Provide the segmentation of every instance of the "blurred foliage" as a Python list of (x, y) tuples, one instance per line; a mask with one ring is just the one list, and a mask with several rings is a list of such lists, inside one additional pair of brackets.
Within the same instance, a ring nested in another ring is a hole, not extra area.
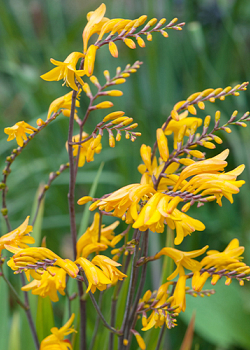
[[(153, 35), (153, 42), (146, 42), (146, 49), (137, 48), (136, 53), (119, 42), (119, 59), (112, 58), (106, 46), (102, 48), (102, 55), (98, 55), (94, 74), (101, 78), (103, 70), (108, 69), (115, 75), (115, 67), (132, 63), (138, 59), (144, 62), (142, 68), (122, 85), (124, 96), (113, 100), (116, 109), (122, 110), (140, 124), (138, 129), (143, 135), (133, 143), (123, 139), (113, 150), (107, 146), (95, 160), (80, 169), (77, 181), (77, 198), (87, 194), (101, 162), (105, 163), (96, 192), (97, 196), (113, 191), (120, 186), (139, 181), (140, 177), (136, 167), (140, 162), (139, 149), (142, 142), (152, 146), (155, 139), (155, 131), (166, 119), (174, 104), (195, 92), (208, 88), (224, 87), (248, 80), (250, 40), (250, 2), (236, 0), (107, 0), (107, 17), (134, 18), (146, 13), (149, 18), (165, 16), (169, 22), (175, 16), (186, 23), (182, 32), (169, 31), (169, 38), (165, 39), (158, 34)], [(86, 21), (86, 13), (98, 7), (102, 1), (67, 0), (0, 0), (0, 96), (1, 130), (22, 119), (34, 126), (38, 117), (45, 119), (49, 104), (56, 98), (66, 93), (68, 89), (59, 83), (42, 81), (39, 76), (52, 68), (49, 57), (63, 61), (71, 51), (82, 51), (82, 31)], [(203, 233), (195, 233), (183, 242), (179, 249), (188, 250), (197, 249), (208, 243), (212, 249), (223, 249), (232, 238), (237, 237), (246, 248), (245, 261), (250, 263), (250, 193), (250, 130), (235, 127), (230, 135), (224, 134), (218, 135), (224, 139), (223, 148), (231, 148), (229, 163), (230, 170), (242, 163), (246, 163), (246, 169), (242, 177), (246, 183), (232, 206), (224, 201), (222, 209), (212, 203), (190, 213), (205, 223), (207, 230)], [(33, 140), (13, 164), (8, 181), (9, 190), (7, 200), (12, 227), (17, 226), (31, 211), (35, 194), (40, 183), (47, 182), (49, 172), (57, 170), (61, 164), (68, 161), (65, 143), (67, 136), (68, 119), (61, 116)], [(249, 333), (245, 328), (250, 316), (250, 287), (241, 288), (237, 284), (233, 288), (225, 287), (223, 293), (193, 305), (191, 296), (187, 299), (188, 308), (182, 319), (186, 322), (190, 319), (193, 309), (197, 310), (194, 344), (194, 349), (250, 349)], [(47, 235), (47, 245), (56, 252), (70, 255), (67, 191), (68, 175), (67, 171), (56, 180), (46, 195), (42, 228), (42, 237)], [(205, 113), (213, 116), (217, 108), (221, 110), (223, 123), (236, 108), (242, 115), (248, 108), (249, 91), (237, 97), (228, 97), (225, 102), (207, 103)], [(185, 326), (181, 324), (175, 330), (167, 332), (163, 348), (178, 349), (185, 332)], [(16, 145), (14, 141), (7, 143), (3, 132), (0, 138), (1, 165), (3, 169), (5, 158)], [(20, 322), (23, 328), (22, 339), (29, 339), (28, 329), (14, 313), (10, 334), (20, 336), (18, 329)], [(150, 253), (155, 253), (166, 241), (165, 235), (151, 234)], [(152, 266), (147, 287), (157, 287), (161, 277), (156, 262)], [(100, 112), (93, 115), (85, 131), (90, 132), (103, 116)], [(1, 302), (6, 298), (7, 288), (1, 280), (0, 287)], [(6, 316), (11, 312), (4, 301), (0, 308)], [(88, 332), (93, 332), (95, 320), (91, 315)], [(82, 207), (78, 207), (77, 222), (80, 226)], [(85, 110), (88, 102), (87, 98), (81, 102), (81, 112)], [(8, 348), (1, 336), (0, 349)], [(0, 326), (4, 334), (8, 324), (4, 322)], [(230, 321), (232, 309), (238, 320)], [(218, 145), (217, 153), (223, 149)], [(59, 309), (56, 305), (56, 310), (60, 318)], [(104, 344), (100, 338), (99, 344)], [(199, 112), (202, 117), (206, 114)]]

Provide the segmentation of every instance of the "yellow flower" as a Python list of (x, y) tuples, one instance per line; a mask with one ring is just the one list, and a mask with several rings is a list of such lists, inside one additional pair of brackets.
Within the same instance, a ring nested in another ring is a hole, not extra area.
[(66, 287), (66, 272), (64, 269), (56, 267), (48, 267), (46, 271), (42, 274), (39, 280), (35, 279), (30, 283), (26, 285), (21, 288), (23, 291), (27, 291), (32, 290), (32, 294), (37, 295), (39, 295), (44, 298), (48, 295), (51, 300), (51, 301), (56, 302), (59, 300), (57, 293), (57, 289), (61, 295), (65, 295), (64, 290)]
[(86, 53), (89, 39), (92, 35), (96, 33), (100, 33), (101, 29), (103, 26), (109, 19), (104, 17), (104, 15), (106, 11), (106, 7), (104, 3), (103, 3), (94, 11), (90, 12), (87, 14), (87, 18), (88, 22), (83, 31), (82, 38), (83, 36), (83, 42), (84, 48), (83, 52)]
[[(165, 163), (160, 157), (159, 162), (159, 166), (156, 158), (155, 156), (151, 162), (151, 147), (147, 146), (143, 144), (140, 149), (141, 157), (144, 163), (139, 165), (138, 170), (142, 175), (141, 182), (141, 184), (148, 184), (152, 186), (153, 187), (154, 185), (152, 179), (152, 175), (157, 180), (164, 167)], [(172, 179), (163, 177), (160, 182), (158, 188), (158, 190), (167, 190), (167, 186), (171, 186), (175, 185), (175, 183)], [(165, 174), (167, 175), (172, 174), (178, 169), (179, 165), (178, 163), (174, 162), (173, 161), (166, 169), (164, 173)]]
[(126, 212), (126, 220), (125, 218), (126, 223), (130, 223), (137, 219), (138, 215), (138, 211), (139, 209), (138, 204), (141, 199), (143, 200), (149, 198), (156, 192), (153, 187), (149, 185), (131, 184), (120, 189), (114, 192), (109, 196), (101, 200), (97, 205), (100, 209), (109, 212), (114, 210), (113, 215), (117, 217), (122, 217)]
[[(92, 144), (93, 138), (90, 138), (89, 140), (85, 142), (80, 145), (73, 145), (73, 155), (77, 157), (79, 146), (80, 148), (79, 162), (78, 166), (81, 167), (85, 164), (85, 160), (87, 160), (87, 162), (90, 162), (94, 160), (94, 154), (98, 154), (100, 153), (102, 148), (102, 145), (99, 141), (99, 143), (93, 150)], [(80, 136), (79, 134), (75, 136), (74, 136), (72, 140), (74, 142), (79, 142), (80, 140)], [(88, 136), (88, 134), (84, 132), (82, 134), (82, 140), (86, 139)], [(68, 145), (66, 142), (66, 148), (68, 151)]]
[(208, 248), (208, 245), (202, 248), (203, 249), (187, 252), (181, 251), (174, 248), (167, 247), (163, 248), (160, 252), (156, 254), (154, 258), (157, 259), (161, 257), (162, 255), (166, 255), (173, 259), (177, 267), (173, 273), (168, 277), (168, 280), (174, 279), (179, 273), (180, 276), (185, 275), (185, 271), (184, 268), (185, 268), (193, 272), (198, 271), (202, 268), (202, 264), (199, 262), (193, 259), (194, 258), (199, 256), (205, 253), (205, 252)]
[(83, 257), (79, 257), (75, 262), (76, 264), (80, 265), (85, 273), (86, 277), (88, 281), (88, 288), (86, 292), (87, 294), (90, 289), (93, 294), (96, 290), (96, 288), (102, 291), (106, 289), (108, 284), (111, 284), (111, 280), (97, 267), (91, 262)]
[(236, 194), (239, 192), (239, 188), (246, 182), (242, 180), (238, 181), (235, 181), (238, 175), (242, 173), (245, 167), (244, 165), (240, 165), (240, 166), (233, 170), (229, 172), (216, 174), (212, 173), (205, 173), (194, 176), (193, 178), (182, 187), (181, 191), (187, 191), (196, 195), (198, 192), (203, 191), (200, 195), (214, 195), (217, 200), (217, 202), (220, 206), (222, 205), (221, 200), (224, 195), (232, 204), (233, 200), (232, 194)]
[(14, 126), (5, 128), (4, 131), (9, 136), (7, 140), (8, 141), (13, 140), (15, 137), (16, 139), (17, 143), (21, 148), (23, 145), (23, 141), (26, 141), (27, 139), (26, 133), (30, 134), (35, 133), (33, 132), (38, 130), (35, 128), (23, 121), (19, 121), (21, 122), (17, 122)]
[(100, 267), (103, 272), (110, 280), (112, 284), (116, 284), (118, 280), (123, 280), (124, 277), (126, 277), (128, 276), (124, 274), (115, 267), (120, 266), (122, 265), (109, 258), (105, 256), (101, 255), (97, 255), (92, 259), (92, 263)]
[(96, 213), (92, 224), (86, 231), (79, 239), (77, 243), (77, 258), (81, 257), (87, 258), (90, 253), (106, 250), (109, 246), (113, 247), (112, 241), (114, 237), (114, 230), (119, 224), (119, 220), (110, 225), (106, 227), (103, 224), (101, 228), (100, 242), (98, 242), (99, 234), (99, 230), (100, 214)]
[[(212, 250), (207, 252), (207, 256), (202, 259), (201, 264), (202, 268), (208, 269), (212, 267), (216, 268), (215, 272), (216, 271), (225, 270), (225, 274), (231, 271), (234, 271), (239, 274), (243, 273), (246, 275), (250, 274), (250, 267), (240, 261), (244, 258), (240, 256), (244, 251), (244, 247), (239, 245), (238, 239), (233, 239), (226, 248), (223, 252)], [(192, 279), (192, 286), (195, 291), (200, 291), (204, 285), (206, 281), (211, 275), (207, 272), (201, 273), (196, 271)], [(221, 277), (217, 274), (213, 274), (211, 282), (214, 286)], [(226, 284), (230, 284), (231, 279), (227, 277)]]
[(64, 339), (64, 337), (74, 332), (76, 332), (73, 327), (74, 326), (71, 327), (72, 324), (74, 320), (75, 314), (73, 313), (72, 315), (65, 325), (59, 329), (56, 327), (51, 328), (51, 332), (52, 334), (46, 337), (41, 343), (40, 350), (71, 350), (73, 349), (71, 344), (68, 339)]
[(198, 127), (202, 124), (202, 120), (201, 118), (193, 117), (187, 117), (188, 115), (188, 111), (185, 111), (179, 115), (179, 120), (171, 120), (168, 125), (164, 132), (166, 136), (167, 135), (172, 135), (170, 134), (174, 133), (174, 147), (176, 150), (177, 146), (177, 142), (178, 134), (180, 130), (183, 126), (186, 126), (185, 136), (189, 136), (192, 125), (196, 122), (198, 126)]
[[(72, 91), (54, 100), (50, 105), (47, 117), (48, 120), (52, 113), (56, 113), (59, 109), (63, 109), (63, 113), (66, 114), (67, 114), (68, 111), (70, 113), (71, 108), (72, 98), (73, 91)], [(76, 102), (76, 107), (80, 107), (80, 103), (77, 99)], [(76, 114), (75, 116), (76, 119)], [(74, 112), (76, 113), (76, 111)]]
[(29, 246), (26, 244), (33, 244), (35, 241), (33, 237), (31, 237), (29, 233), (32, 232), (33, 227), (30, 225), (28, 225), (29, 217), (28, 215), (26, 219), (18, 228), (0, 237), (0, 255), (3, 248), (4, 250), (4, 248), (8, 250), (18, 247), (19, 248), (26, 248)]
[(158, 232), (159, 233), (164, 231), (164, 225), (167, 224), (172, 230), (176, 229), (176, 237), (174, 243), (176, 245), (180, 244), (185, 236), (189, 235), (196, 230), (203, 231), (205, 228), (204, 224), (198, 220), (194, 219), (189, 216), (185, 214), (180, 212), (176, 207), (181, 200), (181, 197), (171, 197), (158, 191), (148, 200), (148, 201), (143, 207), (140, 213), (134, 223), (132, 228), (137, 228), (143, 231), (149, 229), (154, 232)]
[(176, 284), (173, 296), (173, 300), (171, 302), (171, 307), (179, 306), (177, 307), (175, 311), (178, 313), (182, 311), (184, 312), (186, 308), (186, 282), (187, 276), (183, 275), (181, 275), (178, 279), (177, 284)]
[[(46, 259), (55, 260), (54, 264), (60, 267), (66, 271), (70, 276), (70, 277), (74, 278), (78, 275), (79, 270), (75, 263), (68, 259), (63, 259), (47, 248), (39, 247), (35, 247), (33, 248), (29, 248), (23, 249), (19, 251), (13, 255), (13, 261), (7, 264), (13, 269), (17, 270), (16, 269), (24, 267), (24, 268), (31, 264), (33, 265), (38, 262), (42, 262)], [(13, 263), (15, 264), (13, 267)]]
[(192, 176), (205, 173), (212, 173), (217, 174), (219, 171), (223, 171), (226, 166), (227, 166), (227, 162), (225, 160), (229, 154), (229, 150), (227, 149), (216, 156), (215, 156), (215, 157), (200, 161), (198, 161), (186, 167), (181, 173), (175, 186), (173, 190), (176, 191), (181, 183), (182, 183), (182, 181), (191, 176)]
[(81, 76), (85, 75), (85, 71), (83, 70), (78, 70), (76, 69), (76, 65), (80, 57), (84, 57), (85, 55), (79, 52), (72, 52), (65, 60), (64, 62), (57, 61), (53, 59), (50, 60), (53, 64), (57, 66), (57, 67), (46, 73), (42, 75), (41, 74), (41, 78), (47, 81), (58, 81), (62, 79), (64, 79), (64, 85), (66, 82), (66, 86), (70, 86), (73, 90), (78, 90), (78, 88), (75, 83), (75, 78), (81, 85), (85, 85), (81, 78)]

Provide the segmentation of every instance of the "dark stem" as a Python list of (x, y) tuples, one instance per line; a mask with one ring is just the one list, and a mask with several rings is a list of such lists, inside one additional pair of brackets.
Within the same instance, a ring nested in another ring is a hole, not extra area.
[(135, 289), (136, 283), (136, 276), (137, 268), (136, 264), (138, 259), (139, 249), (139, 243), (141, 235), (141, 233), (139, 230), (135, 230), (134, 237), (135, 241), (137, 241), (135, 248), (132, 264), (132, 272), (130, 277), (130, 281), (127, 299), (123, 321), (121, 328), (121, 331), (124, 335), (119, 339), (119, 350), (123, 350), (124, 346), (123, 344), (123, 340), (126, 339), (126, 336), (128, 332), (128, 327), (129, 315), (131, 307)]
[[(100, 324), (100, 319), (99, 315), (97, 315), (96, 322), (95, 321), (95, 326), (91, 342), (89, 349), (90, 350), (92, 350), (94, 346), (96, 338), (98, 332), (99, 322)], [(102, 302), (102, 298), (103, 294), (101, 291), (99, 297), (98, 304), (100, 309), (101, 308)], [(111, 334), (113, 334), (112, 332)]]
[[(26, 308), (25, 310), (28, 321), (31, 331), (32, 335), (35, 345), (36, 349), (39, 350), (40, 346), (36, 330), (35, 326), (31, 313), (29, 304), (28, 293), (24, 291), (24, 296)], [(23, 287), (25, 284), (25, 279), (23, 274), (21, 274), (21, 280)]]
[(155, 350), (159, 350), (160, 348), (161, 342), (162, 342), (165, 329), (165, 323), (164, 323), (161, 329), (159, 337), (156, 348), (155, 349)]
[[(74, 201), (75, 197), (75, 171), (74, 166), (73, 147), (71, 144), (73, 136), (74, 117), (76, 100), (77, 95), (77, 91), (73, 91), (72, 97), (70, 118), (69, 119), (68, 144), (69, 161), (70, 177), (68, 198), (70, 219), (70, 224), (72, 240), (74, 256), (74, 259), (76, 259), (77, 251), (76, 252), (77, 238), (77, 232), (75, 218), (75, 205)], [(82, 299), (83, 295), (83, 287), (81, 282), (78, 282), (78, 290), (79, 294), (81, 326), (80, 331), (80, 350), (86, 350), (86, 309), (85, 300)]]
[(83, 299), (84, 294), (83, 285), (81, 281), (78, 281), (79, 303), (80, 301), (80, 350), (85, 350), (87, 349), (86, 344), (86, 300)]
[[(110, 326), (105, 319), (98, 305), (92, 292), (90, 290), (88, 293), (93, 304), (93, 305), (101, 319), (105, 327), (111, 331), (112, 332), (116, 334), (121, 335), (121, 332)], [(88, 287), (88, 281), (84, 272), (83, 270), (82, 273), (83, 279), (87, 287)]]
[[(130, 320), (129, 324), (131, 324), (133, 323), (133, 319), (136, 319), (137, 315), (136, 313), (139, 301), (140, 298), (142, 293), (146, 278), (146, 275), (147, 263), (142, 266), (142, 270), (141, 274), (140, 283), (138, 288), (137, 293), (132, 310), (130, 314)], [(143, 256), (146, 257), (147, 257), (148, 251), (148, 230), (146, 230), (144, 234), (143, 247)]]
[[(117, 300), (117, 296), (114, 295), (113, 299), (112, 297), (111, 312), (111, 319), (110, 323), (111, 327), (115, 327), (116, 311)], [(112, 333), (110, 333), (109, 340), (109, 350), (113, 350), (114, 342), (114, 334)]]

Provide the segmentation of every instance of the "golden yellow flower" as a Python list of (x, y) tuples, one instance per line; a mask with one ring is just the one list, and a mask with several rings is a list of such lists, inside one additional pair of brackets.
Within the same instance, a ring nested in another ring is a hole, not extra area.
[(57, 61), (53, 59), (50, 60), (53, 64), (57, 66), (57, 67), (46, 73), (42, 75), (41, 74), (41, 78), (47, 81), (58, 81), (62, 79), (64, 80), (64, 84), (66, 84), (66, 86), (70, 86), (73, 90), (78, 90), (78, 88), (75, 83), (75, 79), (82, 85), (84, 85), (84, 83), (80, 77), (86, 74), (84, 70), (78, 70), (76, 69), (76, 65), (79, 59), (80, 58), (86, 56), (82, 53), (78, 52), (72, 52), (65, 60), (64, 62)]
[(205, 228), (204, 224), (198, 220), (194, 219), (187, 215), (179, 211), (176, 207), (182, 199), (179, 197), (171, 197), (158, 191), (147, 201), (147, 202), (143, 207), (140, 213), (134, 223), (132, 228), (137, 228), (143, 231), (149, 229), (153, 232), (157, 232), (159, 233), (164, 231), (164, 225), (167, 224), (172, 230), (176, 229), (176, 236), (174, 244), (178, 245), (182, 242), (185, 236), (189, 235), (196, 230), (203, 231)]
[(86, 277), (88, 281), (88, 288), (86, 292), (87, 294), (90, 289), (93, 294), (96, 290), (96, 288), (100, 290), (101, 291), (106, 289), (108, 284), (111, 284), (111, 280), (97, 267), (91, 262), (83, 257), (79, 257), (75, 262), (76, 264), (80, 265), (85, 273)]
[(51, 328), (51, 332), (52, 334), (46, 337), (41, 343), (40, 350), (71, 350), (73, 349), (71, 344), (69, 340), (68, 339), (64, 339), (64, 337), (74, 332), (76, 332), (73, 327), (74, 326), (71, 327), (72, 324), (74, 320), (75, 314), (73, 313), (72, 315), (65, 325), (59, 329), (56, 327)]
[(103, 26), (109, 19), (104, 17), (104, 15), (106, 11), (106, 7), (104, 3), (103, 3), (94, 11), (92, 11), (87, 14), (87, 18), (88, 22), (83, 31), (82, 38), (83, 36), (83, 45), (84, 47), (83, 52), (86, 53), (89, 39), (92, 35), (96, 33), (100, 33), (101, 30)]
[(180, 129), (184, 126), (186, 126), (185, 136), (189, 136), (192, 125), (196, 122), (198, 127), (202, 125), (202, 120), (201, 118), (193, 117), (188, 117), (188, 111), (186, 111), (178, 115), (179, 119), (180, 120), (171, 120), (168, 125), (164, 132), (166, 134), (164, 135), (169, 135), (174, 134), (174, 147), (176, 150), (177, 146), (177, 140)]
[(185, 268), (193, 272), (198, 271), (202, 268), (202, 264), (199, 262), (193, 259), (205, 253), (205, 252), (208, 248), (208, 245), (202, 248), (203, 249), (187, 252), (181, 251), (174, 248), (167, 247), (163, 248), (160, 252), (156, 254), (154, 258), (157, 259), (161, 257), (162, 255), (166, 255), (173, 259), (177, 267), (173, 273), (168, 277), (168, 280), (174, 279), (179, 273), (180, 276), (185, 275), (185, 271), (184, 268)]
[[(65, 115), (66, 115), (68, 111), (70, 113), (71, 108), (72, 98), (73, 91), (72, 91), (54, 100), (50, 105), (48, 112), (47, 118), (48, 120), (52, 113), (56, 113), (59, 109), (63, 109), (64, 116)], [(76, 99), (76, 107), (80, 107), (80, 103), (79, 100)], [(76, 111), (75, 112), (76, 114)]]
[(184, 312), (186, 308), (186, 282), (187, 276), (183, 275), (181, 275), (178, 279), (174, 292), (172, 301), (171, 302), (171, 307), (175, 307), (178, 306), (175, 311), (178, 313), (182, 311)]
[(21, 288), (23, 291), (27, 291), (32, 290), (32, 294), (40, 296), (44, 298), (48, 295), (52, 302), (57, 302), (59, 299), (57, 293), (58, 290), (61, 295), (65, 295), (64, 291), (66, 287), (66, 272), (64, 269), (56, 267), (48, 267), (47, 270), (43, 272), (39, 280), (35, 279), (30, 283), (26, 285)]
[(241, 174), (246, 166), (242, 165), (233, 170), (229, 172), (216, 174), (212, 173), (205, 173), (194, 176), (193, 178), (182, 187), (181, 191), (187, 191), (195, 195), (199, 192), (203, 191), (200, 195), (214, 195), (217, 200), (217, 202), (220, 206), (222, 205), (221, 200), (224, 195), (232, 204), (233, 200), (232, 194), (236, 194), (239, 192), (239, 188), (246, 182), (242, 180), (236, 181), (237, 176)]
[[(138, 170), (142, 175), (141, 182), (141, 184), (148, 184), (152, 186), (153, 187), (154, 185), (152, 179), (152, 175), (157, 180), (164, 167), (165, 163), (163, 159), (159, 158), (159, 166), (156, 158), (155, 156), (151, 162), (151, 147), (147, 146), (143, 144), (140, 149), (141, 157), (144, 163), (139, 165)], [(172, 178), (167, 178), (163, 177), (160, 182), (158, 188), (158, 190), (167, 190), (169, 185), (170, 186), (174, 186), (176, 182), (171, 179)], [(177, 170), (180, 165), (178, 163), (174, 162), (173, 161), (166, 169), (164, 173), (165, 174), (167, 175), (172, 174)]]
[[(225, 274), (230, 271), (234, 271), (239, 274), (244, 273), (242, 274), (249, 275), (250, 273), (250, 267), (240, 261), (244, 258), (241, 256), (244, 251), (244, 247), (239, 245), (238, 239), (233, 239), (228, 245), (225, 250), (221, 252), (213, 250), (207, 252), (207, 256), (202, 259), (201, 264), (202, 268), (208, 269), (212, 267), (216, 268), (215, 272), (216, 271), (225, 270)], [(207, 272), (201, 273), (196, 271), (192, 279), (192, 286), (195, 291), (200, 291), (204, 285), (206, 281), (211, 275)], [(213, 274), (211, 282), (214, 286), (221, 277), (217, 274)], [(227, 277), (226, 284), (230, 284), (231, 278)]]
[[(47, 248), (39, 247), (35, 247), (33, 248), (29, 248), (23, 249), (19, 251), (13, 255), (13, 259), (8, 265), (14, 270), (19, 268), (26, 267), (30, 264), (36, 264), (37, 262), (41, 262), (47, 259), (51, 260), (55, 260), (54, 264), (60, 267), (66, 271), (70, 276), (70, 277), (74, 278), (78, 275), (79, 270), (75, 263), (68, 259), (63, 259)], [(15, 264), (13, 267), (13, 263)]]
[(106, 250), (109, 246), (113, 247), (112, 241), (114, 237), (114, 230), (119, 224), (119, 220), (110, 225), (106, 227), (103, 224), (101, 228), (100, 242), (98, 242), (99, 234), (99, 230), (100, 214), (96, 213), (92, 224), (86, 231), (79, 239), (77, 243), (77, 258), (81, 257), (87, 258), (90, 253), (102, 251)]
[(92, 259), (92, 263), (100, 267), (103, 272), (110, 280), (112, 284), (116, 284), (118, 280), (122, 280), (127, 276), (116, 268), (117, 266), (121, 266), (122, 265), (109, 258), (105, 256), (101, 255), (97, 255)]
[(21, 122), (17, 122), (14, 126), (5, 128), (4, 131), (9, 136), (7, 140), (8, 141), (10, 141), (16, 138), (17, 143), (21, 148), (23, 145), (23, 141), (26, 141), (27, 139), (26, 133), (30, 134), (35, 133), (33, 132), (38, 130), (35, 128), (23, 121), (19, 121)]
[[(79, 162), (78, 166), (81, 167), (85, 164), (85, 159), (88, 163), (94, 160), (94, 156), (95, 154), (99, 154), (101, 152), (102, 146), (101, 142), (99, 142), (97, 146), (94, 149), (92, 146), (93, 138), (90, 138), (89, 140), (85, 142), (80, 145), (73, 145), (73, 156), (77, 157), (79, 146), (80, 148)], [(80, 136), (79, 134), (75, 136), (74, 136), (72, 140), (74, 142), (79, 142), (80, 140)], [(89, 135), (83, 131), (82, 136), (82, 140), (86, 139)], [(68, 151), (68, 145), (66, 142), (66, 148)]]
[(101, 200), (97, 205), (100, 209), (109, 212), (114, 210), (113, 214), (114, 216), (122, 218), (126, 212), (126, 217), (125, 219), (126, 223), (130, 223), (137, 219), (138, 215), (138, 210), (141, 210), (138, 206), (139, 201), (150, 198), (152, 194), (156, 192), (153, 187), (149, 185), (131, 184), (120, 189), (114, 192), (109, 196)]
[(30, 236), (30, 232), (32, 232), (33, 227), (30, 225), (28, 225), (29, 219), (29, 215), (25, 220), (19, 227), (12, 231), (0, 237), (0, 255), (3, 248), (4, 250), (4, 248), (8, 250), (15, 248), (26, 248), (29, 246), (26, 244), (32, 244), (35, 242), (34, 238)]
[(212, 173), (216, 174), (220, 171), (223, 171), (226, 166), (227, 166), (227, 162), (225, 160), (229, 154), (229, 150), (227, 149), (222, 152), (216, 156), (205, 160), (199, 161), (196, 162), (188, 166), (182, 171), (174, 188), (175, 192), (179, 187), (183, 180), (187, 179), (189, 177), (200, 174), (207, 173)]

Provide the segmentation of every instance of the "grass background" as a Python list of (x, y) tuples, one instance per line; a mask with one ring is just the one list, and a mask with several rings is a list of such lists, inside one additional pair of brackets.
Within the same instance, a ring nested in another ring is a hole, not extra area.
[[(101, 163), (105, 162), (96, 195), (100, 196), (127, 184), (140, 181), (140, 175), (136, 169), (140, 161), (139, 149), (142, 142), (152, 146), (155, 139), (155, 130), (163, 124), (174, 104), (195, 92), (210, 88), (231, 86), (249, 79), (250, 63), (249, 57), (250, 39), (250, 3), (238, 0), (171, 0), (108, 0), (106, 16), (110, 18), (120, 17), (133, 19), (143, 14), (156, 18), (166, 17), (169, 22), (174, 16), (187, 23), (182, 32), (169, 31), (169, 38), (165, 39), (159, 34), (153, 34), (153, 42), (146, 42), (146, 48), (131, 50), (122, 43), (118, 43), (119, 59), (112, 58), (106, 46), (98, 54), (94, 73), (103, 83), (102, 71), (110, 69), (111, 76), (115, 74), (115, 67), (125, 65), (139, 59), (144, 63), (138, 72), (132, 75), (122, 87), (124, 97), (113, 98), (114, 110), (123, 110), (139, 124), (138, 130), (143, 134), (133, 143), (123, 138), (113, 150), (106, 146), (100, 155), (95, 157), (95, 162), (87, 164), (79, 172), (77, 188), (77, 198), (89, 193), (91, 183)], [(98, 7), (102, 1), (56, 0), (0, 0), (0, 117), (1, 130), (22, 119), (34, 126), (37, 118), (45, 119), (49, 104), (56, 98), (68, 92), (67, 88), (60, 83), (44, 81), (38, 77), (52, 68), (49, 57), (63, 61), (71, 51), (82, 51), (82, 31), (86, 23), (86, 13)], [(187, 303), (188, 307), (177, 328), (167, 332), (162, 349), (179, 349), (188, 321), (195, 308), (197, 316), (193, 349), (250, 349), (250, 343), (248, 326), (250, 315), (250, 290), (247, 284), (241, 289), (234, 280), (231, 287), (224, 287), (222, 280), (216, 287), (217, 294), (209, 299), (195, 299), (188, 296)], [(221, 134), (223, 145), (217, 147), (216, 152), (230, 147), (229, 170), (245, 162), (247, 168), (241, 177), (246, 183), (232, 205), (224, 200), (222, 208), (212, 204), (189, 212), (206, 224), (206, 232), (195, 233), (181, 244), (180, 250), (197, 249), (208, 243), (212, 249), (223, 249), (232, 238), (237, 237), (246, 248), (245, 262), (250, 264), (249, 214), (250, 210), (249, 187), (250, 182), (249, 129), (234, 127), (232, 134)], [(49, 126), (33, 140), (13, 164), (8, 181), (9, 190), (7, 200), (12, 227), (18, 226), (31, 211), (35, 194), (39, 184), (47, 182), (49, 173), (68, 161), (65, 146), (67, 135), (68, 119), (60, 116), (57, 121)], [(56, 180), (46, 196), (42, 225), (41, 237), (46, 236), (48, 247), (64, 256), (71, 256), (67, 199), (68, 175), (67, 171)], [(2, 305), (9, 324), (1, 316), (0, 329), (12, 325), (12, 331), (5, 337), (0, 336), (0, 349), (33, 349), (32, 342), (12, 344), (13, 332), (26, 341), (30, 337), (27, 329), (21, 327), (13, 300), (10, 296), (10, 306)], [(218, 108), (222, 114), (221, 120), (225, 122), (236, 108), (241, 116), (249, 107), (249, 91), (237, 97), (229, 97), (223, 102), (207, 103), (205, 113), (198, 112), (203, 117), (207, 114), (214, 115)], [(6, 134), (0, 134), (0, 158), (3, 169), (5, 158), (16, 145), (14, 141), (6, 143)], [(153, 263), (147, 282), (147, 288), (157, 288), (160, 278), (159, 264)], [(164, 235), (151, 234), (151, 253), (157, 252), (165, 241)], [(94, 113), (85, 131), (90, 132), (105, 114)], [(0, 279), (0, 296), (6, 297), (7, 291)], [(82, 97), (80, 113), (84, 113), (88, 100)], [(77, 222), (79, 226), (82, 216), (82, 206), (77, 211)], [(90, 318), (88, 331), (90, 335), (96, 321)], [(155, 334), (153, 330), (145, 337), (155, 340)], [(58, 320), (60, 316), (60, 307), (54, 306)], [(212, 156), (215, 152), (208, 150), (207, 155)], [(155, 348), (153, 343), (148, 348)]]

